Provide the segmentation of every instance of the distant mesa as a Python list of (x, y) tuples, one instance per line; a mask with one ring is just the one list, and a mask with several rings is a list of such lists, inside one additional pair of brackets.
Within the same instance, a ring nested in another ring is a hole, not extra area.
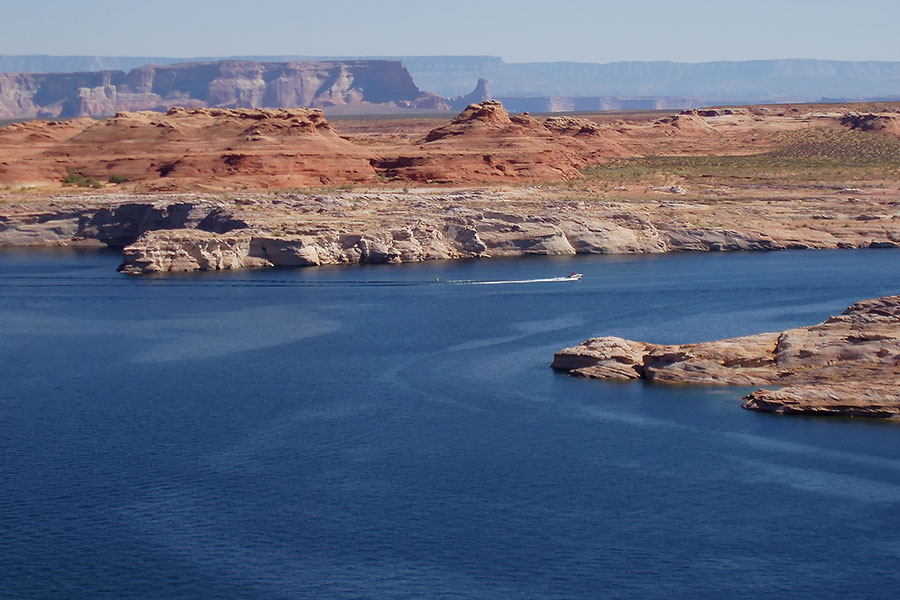
[[(457, 112), (469, 104), (499, 98), (511, 112), (561, 112), (614, 110), (676, 110), (706, 106), (813, 102), (896, 101), (900, 82), (900, 62), (867, 61), (783, 60), (722, 61), (699, 63), (681, 63), (664, 61), (599, 63), (551, 62), (509, 63), (492, 56), (397, 56), (387, 60), (317, 58), (301, 56), (206, 58), (13, 56), (0, 54), (0, 72), (21, 74), (0, 82), (0, 118), (29, 118), (33, 113), (9, 117), (11, 107), (21, 100), (26, 105), (35, 87), (41, 88), (42, 118), (88, 114), (78, 110), (82, 100), (88, 105), (109, 103), (113, 86), (117, 95), (144, 94), (133, 73), (136, 68), (166, 69), (159, 65), (236, 63), (266, 65), (393, 63), (404, 67), (419, 89), (435, 92), (427, 97), (393, 94), (386, 101), (368, 97), (375, 88), (390, 88), (401, 79), (358, 84), (356, 67), (349, 68), (354, 90), (363, 90), (362, 104), (334, 102), (333, 98), (322, 97), (322, 105), (303, 102), (234, 104), (229, 107), (317, 106), (333, 112), (347, 112), (361, 106), (373, 112), (414, 108), (441, 110), (443, 102)], [(189, 87), (179, 74), (181, 100), (173, 102), (163, 94), (158, 105), (127, 105), (122, 101), (103, 115), (122, 110), (162, 109), (199, 100), (206, 106), (218, 105), (204, 100), (207, 85), (201, 78)], [(290, 88), (291, 76), (276, 75), (278, 93)], [(59, 91), (64, 92), (65, 111), (43, 96), (53, 96)], [(337, 73), (334, 79), (326, 78), (316, 84), (331, 88), (332, 82), (346, 82), (345, 74)], [(490, 80), (490, 89), (479, 85), (470, 94), (458, 95), (480, 79)], [(260, 85), (256, 76), (246, 78), (250, 97)], [(52, 84), (35, 75), (54, 73)], [(165, 70), (167, 76), (181, 71)], [(262, 84), (269, 82), (269, 75), (264, 75)]]
[(0, 73), (0, 119), (57, 118), (110, 115), (122, 111), (164, 111), (173, 106), (235, 108), (329, 107), (379, 105), (408, 108), (449, 109), (449, 105), (438, 95), (420, 91), (401, 61), (361, 60), (276, 63), (227, 60), (226, 61), (138, 67), (130, 71), (104, 71), (84, 73)]
[(745, 107), (724, 107), (720, 108), (704, 108), (689, 110), (685, 110), (680, 113), (682, 115), (697, 115), (701, 117), (743, 116), (750, 114), (750, 110)]

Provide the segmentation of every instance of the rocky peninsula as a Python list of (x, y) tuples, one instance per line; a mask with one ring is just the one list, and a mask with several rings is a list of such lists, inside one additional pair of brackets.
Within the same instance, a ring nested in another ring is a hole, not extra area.
[(889, 296), (859, 302), (817, 325), (718, 341), (676, 345), (662, 345), (610, 337), (592, 338), (579, 345), (556, 353), (551, 367), (578, 376), (609, 380), (646, 380), (654, 383), (737, 386), (783, 386), (778, 389), (759, 389), (745, 397), (744, 408), (755, 411), (784, 414), (843, 416), (900, 419), (900, 296)]

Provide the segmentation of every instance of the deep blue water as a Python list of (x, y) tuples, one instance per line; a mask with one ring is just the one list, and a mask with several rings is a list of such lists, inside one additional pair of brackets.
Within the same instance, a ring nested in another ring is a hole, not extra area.
[[(862, 298), (900, 292), (900, 252), (883, 250), (505, 260), (248, 272), (138, 278), (117, 275), (117, 253), (0, 253), (0, 598), (516, 598), (897, 598), (900, 575), (900, 425), (877, 422), (781, 417), (744, 412), (738, 404), (745, 390), (601, 383), (558, 375), (548, 368), (554, 351), (595, 335), (615, 335), (658, 342), (700, 341), (814, 323)], [(585, 273), (583, 282), (490, 286), (436, 284), (434, 278), (496, 280), (553, 277), (573, 270)]]

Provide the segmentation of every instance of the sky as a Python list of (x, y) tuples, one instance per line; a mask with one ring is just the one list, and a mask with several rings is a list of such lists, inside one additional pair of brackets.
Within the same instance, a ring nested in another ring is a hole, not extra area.
[(771, 0), (611, 1), (569, 0), (538, 1), (528, 0), (384, 0), (371, 2), (342, 0), (147, 0), (139, 2), (127, 0), (0, 0), (0, 14), (6, 26), (0, 41), (0, 54), (30, 54), (179, 57), (255, 55), (361, 56), (442, 55), (495, 55), (509, 62), (553, 61), (606, 62), (625, 60), (669, 60), (690, 62), (779, 58), (811, 58), (845, 60), (900, 60), (897, 26), (900, 21), (900, 0), (824, 0), (812, 1)]

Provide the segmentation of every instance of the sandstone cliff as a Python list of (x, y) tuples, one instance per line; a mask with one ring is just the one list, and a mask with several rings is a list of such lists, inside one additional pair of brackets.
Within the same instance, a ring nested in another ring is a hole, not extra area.
[[(800, 205), (763, 200), (709, 203), (685, 200), (648, 203), (642, 200), (610, 200), (549, 195), (540, 190), (526, 188), (515, 191), (400, 191), (350, 192), (326, 194), (262, 193), (225, 196), (206, 194), (109, 194), (56, 196), (48, 203), (23, 196), (0, 205), (0, 246), (62, 245), (92, 241), (126, 248), (124, 263), (129, 273), (367, 262), (406, 262), (442, 258), (618, 253), (654, 253), (679, 251), (780, 250), (795, 248), (900, 247), (900, 221), (893, 198), (873, 198), (848, 205), (840, 194)], [(235, 258), (224, 262), (171, 260), (173, 256), (193, 255), (193, 248), (222, 242), (236, 250)], [(713, 215), (731, 225), (714, 228), (695, 225)], [(832, 214), (829, 220), (817, 219), (824, 211)]]
[(122, 111), (154, 110), (163, 112), (172, 106), (237, 108), (322, 107), (365, 104), (387, 104), (436, 108), (445, 108), (440, 97), (420, 92), (401, 61), (368, 60), (274, 63), (227, 60), (207, 63), (186, 63), (162, 66), (142, 66), (129, 71), (105, 71), (82, 73), (0, 73), (0, 119), (39, 118), (110, 115)]
[(592, 338), (575, 347), (562, 350), (555, 355), (552, 368), (586, 377), (613, 380), (645, 379), (653, 382), (744, 386), (773, 384), (787, 387), (776, 390), (760, 389), (747, 396), (744, 407), (751, 410), (789, 414), (811, 414), (900, 418), (900, 295), (861, 301), (818, 325), (719, 341), (678, 345), (661, 345), (610, 337)]

